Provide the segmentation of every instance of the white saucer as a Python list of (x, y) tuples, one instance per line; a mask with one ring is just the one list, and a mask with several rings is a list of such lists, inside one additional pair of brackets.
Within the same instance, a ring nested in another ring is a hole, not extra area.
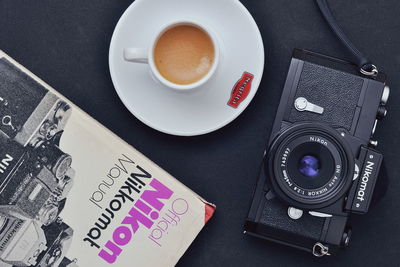
[[(262, 39), (258, 28), (253, 18), (244, 6), (236, 0), (136, 0), (125, 12), (119, 20), (112, 37), (109, 53), (109, 63), (111, 76), (116, 90), (123, 103), (131, 113), (148, 126), (165, 133), (183, 136), (190, 136), (208, 133), (218, 129), (226, 125), (236, 118), (248, 105), (256, 93), (262, 77), (264, 64), (264, 51)], [(123, 58), (123, 49), (127, 47), (149, 47), (151, 40), (164, 24), (180, 19), (186, 19), (198, 21), (210, 27), (217, 36), (220, 47), (221, 55), (220, 63), (214, 76), (205, 84), (201, 87), (188, 92), (178, 92), (170, 88), (165, 87), (153, 79), (148, 65), (126, 62)], [(228, 105), (234, 87), (245, 72), (254, 75), (247, 97), (235, 108)]]

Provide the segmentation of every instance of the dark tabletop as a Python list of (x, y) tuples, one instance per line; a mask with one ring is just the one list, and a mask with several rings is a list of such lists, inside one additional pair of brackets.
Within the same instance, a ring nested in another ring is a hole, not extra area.
[(400, 266), (400, 178), (397, 172), (400, 167), (399, 144), (400, 111), (400, 0), (331, 0), (331, 6), (338, 20), (355, 44), (382, 70), (388, 75), (389, 84), (392, 89), (388, 116), (379, 126), (376, 137), (379, 141), (379, 150), (384, 151), (390, 182), (386, 196), (367, 215), (353, 218), (353, 238), (349, 249), (329, 258), (317, 259), (307, 254), (243, 234), (243, 223), (246, 216), (266, 140), (271, 127), (286, 75), (293, 47), (304, 48), (343, 58), (349, 56), (324, 22), (313, 0), (249, 0), (243, 1), (257, 22), (263, 37), (266, 55), (264, 76), (256, 96), (245, 112), (231, 124), (213, 133), (202, 136), (186, 138), (166, 135), (147, 127), (130, 114), (120, 101), (113, 88), (108, 67), (108, 50), (112, 33), (119, 18), (133, 0), (0, 0), (0, 48), (44, 80), (92, 116), (202, 196), (218, 206), (215, 216), (199, 235), (180, 261), (178, 266), (321, 266)]

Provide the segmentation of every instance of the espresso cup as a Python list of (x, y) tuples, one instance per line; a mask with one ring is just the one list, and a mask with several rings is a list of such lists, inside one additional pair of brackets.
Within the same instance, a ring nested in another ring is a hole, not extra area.
[(183, 91), (194, 89), (199, 87), (205, 83), (212, 77), (216, 70), (220, 59), (220, 52), (216, 36), (210, 28), (197, 22), (183, 20), (171, 23), (161, 28), (151, 41), (149, 47), (145, 48), (139, 47), (133, 47), (125, 48), (123, 54), (126, 61), (137, 63), (143, 63), (148, 64), (152, 73), (157, 80), (164, 85), (173, 89)]

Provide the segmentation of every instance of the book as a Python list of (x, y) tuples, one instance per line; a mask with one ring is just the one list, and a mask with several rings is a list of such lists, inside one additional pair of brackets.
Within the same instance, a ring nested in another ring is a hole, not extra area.
[(16, 266), (59, 266), (63, 267), (90, 266), (174, 266), (215, 211), (215, 206), (206, 201), (114, 134), (3, 52), (0, 53), (0, 267)]

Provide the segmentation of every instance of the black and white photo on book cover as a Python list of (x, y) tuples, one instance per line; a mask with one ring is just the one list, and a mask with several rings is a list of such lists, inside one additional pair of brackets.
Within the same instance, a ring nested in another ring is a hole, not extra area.
[(18, 69), (3, 57), (0, 61), (0, 134), (0, 250), (1, 266), (54, 266), (74, 266), (72, 261), (63, 257), (68, 249), (73, 235), (73, 229), (63, 221), (59, 215), (68, 199), (68, 194), (72, 186), (75, 173), (71, 166), (72, 160), (71, 156), (59, 147), (65, 125), (68, 121), (71, 111), (71, 107), (30, 77)]

